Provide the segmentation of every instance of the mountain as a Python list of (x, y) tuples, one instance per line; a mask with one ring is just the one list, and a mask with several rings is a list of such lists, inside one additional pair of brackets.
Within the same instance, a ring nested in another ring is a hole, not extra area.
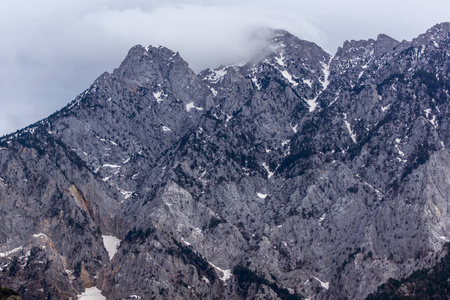
[(406, 278), (399, 280), (391, 279), (386, 283), (379, 287), (376, 292), (370, 294), (367, 298), (368, 300), (383, 299), (406, 299), (410, 298), (421, 299), (448, 299), (450, 295), (448, 279), (450, 271), (450, 256), (448, 252), (448, 248), (450, 244), (446, 243), (444, 246), (445, 256), (435, 265), (431, 268), (424, 268), (416, 271)]
[(121, 65), (111, 73), (104, 73), (84, 92), (60, 111), (37, 123), (0, 139), (0, 284), (16, 291), (25, 299), (75, 299), (87, 289), (95, 287), (108, 299), (363, 299), (384, 283), (409, 276), (419, 269), (432, 268), (446, 255), (443, 245), (450, 240), (450, 217), (448, 205), (450, 192), (450, 111), (449, 90), (450, 22), (435, 26), (414, 40), (399, 42), (385, 35), (365, 41), (346, 41), (333, 57), (313, 43), (302, 40), (283, 30), (271, 30), (265, 47), (248, 63), (208, 69), (196, 75), (179, 54), (163, 47), (133, 47)]

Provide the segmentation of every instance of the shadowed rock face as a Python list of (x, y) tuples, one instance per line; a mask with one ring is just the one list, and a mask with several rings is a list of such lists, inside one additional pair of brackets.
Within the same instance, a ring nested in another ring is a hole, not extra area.
[[(318, 299), (362, 299), (390, 278), (401, 278), (420, 268), (432, 266), (443, 254), (442, 245), (449, 240), (450, 151), (449, 94), (449, 23), (442, 23), (410, 42), (398, 42), (384, 35), (374, 40), (345, 42), (333, 57), (316, 45), (299, 39), (284, 31), (274, 30), (260, 54), (246, 64), (208, 69), (196, 75), (178, 54), (163, 47), (133, 47), (118, 69), (101, 75), (91, 87), (60, 111), (42, 121), (1, 139), (0, 146), (0, 283), (17, 291), (26, 299), (75, 298), (86, 288), (96, 286), (109, 299), (289, 299), (314, 297)], [(121, 240), (116, 253), (110, 260), (101, 236), (115, 236)]]

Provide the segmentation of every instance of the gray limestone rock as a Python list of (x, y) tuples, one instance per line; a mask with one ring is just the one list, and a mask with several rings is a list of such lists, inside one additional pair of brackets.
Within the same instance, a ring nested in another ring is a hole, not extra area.
[(440, 258), (442, 245), (450, 240), (448, 207), (450, 158), (449, 89), (449, 23), (437, 25), (413, 41), (400, 43), (383, 34), (375, 40), (345, 42), (333, 57), (316, 45), (279, 30), (270, 31), (266, 46), (256, 57), (244, 64), (218, 67), (195, 74), (178, 54), (163, 47), (133, 47), (121, 65), (110, 74), (105, 72), (88, 89), (62, 110), (42, 121), (0, 139), (0, 282), (17, 291), (26, 299), (74, 299), (88, 287), (97, 286), (108, 299), (349, 299), (363, 299), (390, 278), (401, 278), (420, 268), (431, 266)]

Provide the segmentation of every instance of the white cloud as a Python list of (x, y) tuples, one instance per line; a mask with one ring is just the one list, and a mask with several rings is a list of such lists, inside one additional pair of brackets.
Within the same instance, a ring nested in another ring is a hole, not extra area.
[(247, 59), (260, 45), (261, 39), (257, 32), (265, 27), (286, 29), (301, 38), (315, 42), (331, 53), (347, 39), (361, 39), (374, 38), (381, 32), (398, 39), (411, 39), (438, 22), (447, 21), (449, 8), (448, 0), (415, 1), (359, 0), (325, 0), (305, 1), (281, 0), (277, 1), (259, 0), (232, 0), (226, 1), (210, 0), (170, 1), (140, 0), (79, 0), (75, 1), (55, 0), (1, 0), (0, 5), (0, 104), (0, 136), (45, 117), (65, 105), (90, 85), (97, 76), (118, 66), (130, 48), (136, 44), (151, 45), (162, 45), (179, 52), (195, 71)]

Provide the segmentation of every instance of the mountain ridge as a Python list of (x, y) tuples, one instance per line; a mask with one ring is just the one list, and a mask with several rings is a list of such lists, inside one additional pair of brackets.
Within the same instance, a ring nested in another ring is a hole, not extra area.
[[(0, 139), (0, 192), (2, 220), (0, 230), (0, 279), (9, 287), (19, 291), (25, 299), (36, 297), (74, 298), (86, 288), (97, 285), (109, 299), (125, 299), (134, 295), (143, 299), (285, 298), (291, 296), (324, 299), (346, 298), (362, 299), (390, 278), (401, 278), (420, 268), (431, 266), (439, 260), (436, 254), (448, 239), (449, 218), (447, 208), (449, 158), (448, 87), (449, 23), (442, 23), (410, 42), (399, 42), (380, 34), (376, 40), (345, 42), (333, 57), (313, 43), (303, 41), (284, 31), (275, 31), (261, 55), (247, 64), (208, 69), (196, 75), (178, 53), (163, 47), (133, 47), (118, 68), (97, 78), (91, 87), (60, 111), (29, 127)], [(101, 237), (110, 235), (120, 238), (118, 252), (110, 259)]]

